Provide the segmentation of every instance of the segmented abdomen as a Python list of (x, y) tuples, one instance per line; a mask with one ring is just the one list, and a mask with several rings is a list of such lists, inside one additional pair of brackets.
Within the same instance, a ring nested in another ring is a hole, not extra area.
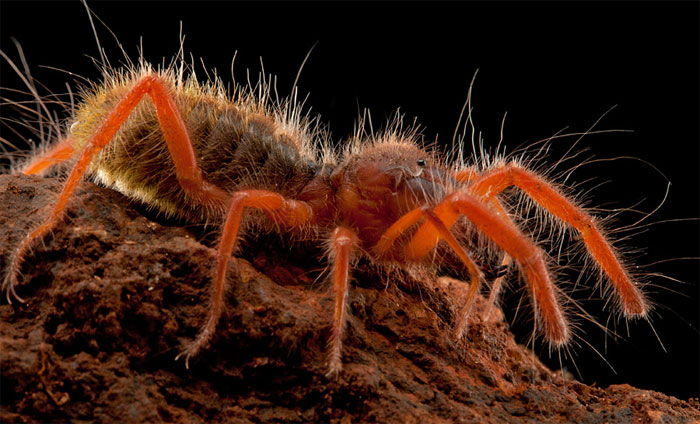
[[(292, 198), (316, 175), (320, 166), (309, 146), (313, 142), (302, 124), (284, 120), (280, 113), (247, 93), (233, 102), (218, 85), (201, 86), (191, 79), (179, 81), (169, 74), (164, 75), (171, 85), (171, 92), (184, 120), (205, 179), (228, 192), (249, 188), (270, 190)], [(221, 213), (206, 209), (185, 194), (176, 179), (174, 166), (160, 128), (153, 103), (146, 96), (130, 115), (110, 143), (92, 162), (91, 171), (98, 181), (155, 208), (164, 214), (199, 222)], [(126, 93), (136, 77), (111, 78), (108, 86), (95, 87), (86, 94), (76, 114), (76, 121), (71, 130), (76, 149), (83, 147), (107, 115)]]

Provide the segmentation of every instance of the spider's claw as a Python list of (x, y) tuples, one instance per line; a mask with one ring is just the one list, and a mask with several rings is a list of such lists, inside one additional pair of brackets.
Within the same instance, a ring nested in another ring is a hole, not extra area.
[(189, 363), (190, 359), (198, 354), (201, 348), (201, 343), (198, 343), (198, 341), (194, 341), (196, 342), (189, 343), (186, 348), (179, 353), (175, 358), (175, 361), (178, 361), (179, 359), (184, 357), (185, 364), (185, 368), (189, 370)]
[(185, 365), (185, 367), (188, 371), (189, 369), (189, 360), (191, 356), (187, 351), (184, 351), (180, 353), (175, 357), (175, 361), (179, 361), (182, 356), (184, 355)]
[(16, 299), (19, 303), (28, 303), (16, 293), (15, 288), (15, 284), (17, 280), (15, 276), (10, 274), (6, 276), (4, 280), (2, 285), (2, 289), (5, 293), (8, 304), (12, 304), (12, 298)]
[(463, 339), (466, 335), (466, 327), (460, 328), (461, 326), (458, 324), (456, 324), (451, 333), (451, 337), (454, 342), (458, 342)]
[(342, 369), (342, 364), (337, 364), (329, 363), (328, 367), (330, 367), (328, 371), (325, 375), (327, 378), (337, 380)]

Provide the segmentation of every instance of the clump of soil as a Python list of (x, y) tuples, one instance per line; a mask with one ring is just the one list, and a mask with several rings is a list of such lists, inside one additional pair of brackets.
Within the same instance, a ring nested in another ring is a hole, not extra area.
[[(83, 182), (65, 220), (27, 260), (18, 292), (28, 303), (0, 304), (1, 422), (379, 422), (422, 423), (629, 422), (652, 423), (699, 422), (698, 401), (686, 401), (621, 384), (604, 389), (585, 385), (548, 370), (529, 350), (516, 344), (505, 323), (497, 317), (493, 322), (471, 321), (466, 339), (457, 344), (449, 339), (449, 329), (467, 284), (452, 279), (395, 285), (370, 270), (357, 271), (349, 296), (352, 318), (345, 337), (343, 357), (344, 371), (336, 378), (326, 376), (326, 346), (333, 306), (318, 252), (284, 252), (273, 242), (250, 240), (242, 258), (233, 258), (226, 308), (211, 346), (191, 361), (189, 369), (173, 360), (184, 344), (193, 339), (205, 317), (214, 250), (197, 240), (211, 240), (203, 229), (197, 236), (179, 225), (153, 223), (120, 194)], [(30, 227), (48, 213), (46, 207), (60, 190), (60, 182), (47, 178), (2, 175), (0, 179), (0, 268), (5, 269), (9, 255)], [(475, 316), (479, 316), (485, 303), (480, 298)]]

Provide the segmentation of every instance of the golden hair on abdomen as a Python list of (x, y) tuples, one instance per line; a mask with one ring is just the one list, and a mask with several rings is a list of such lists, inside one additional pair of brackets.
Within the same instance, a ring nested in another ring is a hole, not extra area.
[[(170, 93), (182, 115), (205, 179), (228, 192), (254, 188), (272, 190), (292, 198), (319, 172), (323, 164), (312, 143), (325, 143), (323, 132), (290, 101), (271, 99), (267, 85), (260, 83), (259, 88), (244, 86), (229, 96), (218, 79), (201, 85), (192, 75), (186, 77), (170, 68), (157, 73), (168, 83)], [(176, 178), (174, 166), (166, 145), (153, 103), (147, 100), (139, 103), (112, 140), (92, 162), (91, 171), (97, 181), (158, 210), (163, 214), (197, 222), (221, 213), (202, 206), (183, 191)], [(108, 114), (136, 81), (152, 69), (145, 65), (130, 71), (106, 72), (104, 83), (85, 88), (69, 134), (77, 151), (81, 150)]]

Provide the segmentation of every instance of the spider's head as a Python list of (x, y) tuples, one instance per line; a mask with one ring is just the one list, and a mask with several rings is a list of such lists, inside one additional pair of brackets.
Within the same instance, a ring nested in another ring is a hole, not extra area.
[(370, 239), (377, 233), (381, 233), (406, 212), (424, 205), (434, 205), (441, 201), (455, 184), (454, 179), (434, 159), (431, 154), (421, 149), (412, 142), (400, 140), (392, 140), (367, 145), (349, 155), (336, 169), (331, 176), (331, 183), (334, 189), (338, 214), (342, 220), (365, 233), (371, 234)]

